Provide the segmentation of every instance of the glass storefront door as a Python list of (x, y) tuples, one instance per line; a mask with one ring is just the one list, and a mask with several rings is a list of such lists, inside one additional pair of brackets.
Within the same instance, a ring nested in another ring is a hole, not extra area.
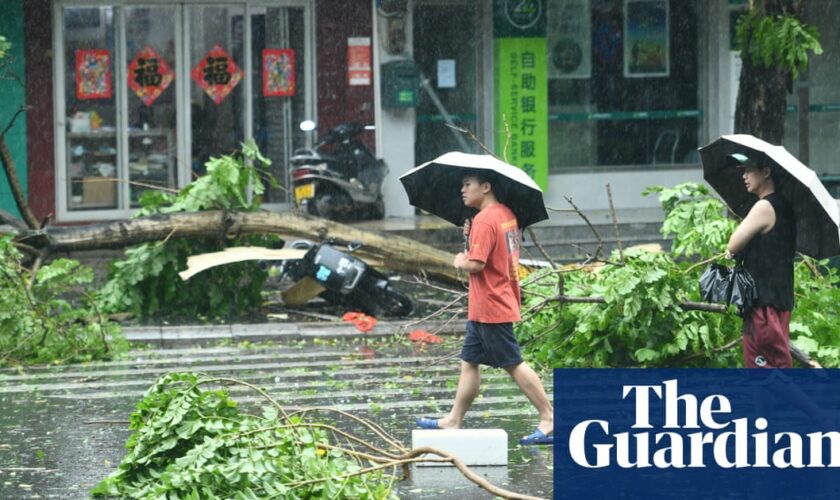
[(450, 1), (446, 2), (418, 2), (413, 9), (413, 55), (424, 81), (418, 95), (415, 159), (418, 164), (429, 161), (446, 152), (455, 150), (473, 153), (481, 152), (479, 145), (465, 134), (447, 126), (447, 120), (458, 127), (477, 133), (476, 91), (480, 83), (476, 68), (480, 39), (476, 31), (479, 6), (474, 2)]
[(299, 128), (300, 122), (308, 118), (307, 86), (309, 82), (306, 66), (311, 57), (307, 51), (306, 12), (303, 7), (273, 7), (251, 8), (251, 74), (255, 76), (252, 80), (253, 135), (262, 153), (273, 160), (269, 171), (282, 187), (266, 189), (264, 203), (274, 204), (292, 202), (287, 186), (292, 186), (288, 161), (294, 150), (305, 146), (306, 136)]
[(245, 10), (244, 5), (209, 5), (187, 6), (187, 49), (190, 78), (191, 169), (193, 174), (204, 174), (204, 164), (212, 156), (218, 156), (234, 152), (245, 137), (244, 124), (245, 120), (244, 49), (244, 22)]
[(254, 136), (264, 155), (273, 160), (270, 172), (282, 186), (266, 192), (263, 202), (276, 205), (289, 202), (287, 161), (294, 148), (303, 146), (306, 139), (297, 124), (311, 114), (311, 18), (309, 1), (289, 0), (285, 2), (247, 1), (224, 3), (174, 2), (167, 4), (127, 0), (90, 4), (81, 1), (56, 1), (57, 47), (56, 75), (63, 83), (56, 93), (57, 123), (57, 204), (59, 221), (127, 217), (145, 191), (156, 189), (175, 191), (206, 171), (204, 165), (210, 157), (235, 152), (246, 138)]
[(66, 7), (62, 13), (64, 40), (62, 52), (66, 76), (61, 86), (64, 94), (64, 109), (58, 116), (66, 117), (65, 155), (57, 159), (63, 166), (58, 183), (60, 187), (59, 198), (64, 200), (66, 210), (114, 210), (120, 204), (118, 140), (118, 102), (117, 93), (112, 84), (113, 58), (116, 46), (114, 35), (114, 9), (110, 7)]
[(176, 136), (178, 115), (175, 88), (172, 84), (175, 75), (176, 47), (175, 38), (178, 9), (172, 6), (144, 7), (125, 7), (126, 45), (126, 58), (129, 70), (126, 79), (130, 89), (127, 93), (127, 122), (128, 190), (131, 207), (136, 207), (140, 196), (148, 190), (158, 188), (175, 189), (177, 185), (177, 165)]

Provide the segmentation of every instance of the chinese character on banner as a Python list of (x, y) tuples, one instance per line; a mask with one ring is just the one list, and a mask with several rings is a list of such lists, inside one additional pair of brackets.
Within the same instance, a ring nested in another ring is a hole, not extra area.
[(242, 79), (243, 73), (233, 60), (221, 46), (216, 44), (192, 70), (191, 75), (193, 79), (218, 106)]
[(81, 99), (106, 99), (112, 97), (111, 84), (110, 55), (107, 49), (94, 49), (90, 50), (75, 50), (76, 76), (76, 98)]
[(348, 39), (348, 84), (352, 86), (366, 86), (371, 84), (371, 39), (368, 37), (352, 37)]
[(151, 47), (145, 46), (129, 64), (128, 79), (128, 85), (143, 102), (147, 106), (151, 106), (170, 84), (174, 77), (174, 73), (167, 65), (164, 59), (157, 54)]
[(263, 96), (293, 96), (295, 93), (295, 57), (293, 49), (263, 49), (262, 54), (263, 90)]

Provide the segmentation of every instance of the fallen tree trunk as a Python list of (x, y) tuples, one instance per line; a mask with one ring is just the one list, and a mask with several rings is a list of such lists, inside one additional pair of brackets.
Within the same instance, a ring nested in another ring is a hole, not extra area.
[(377, 259), (391, 270), (417, 274), (425, 274), (450, 281), (457, 281), (462, 278), (452, 264), (455, 255), (404, 237), (365, 231), (329, 220), (287, 212), (277, 213), (264, 211), (252, 212), (220, 211), (161, 214), (132, 219), (76, 226), (51, 226), (37, 230), (18, 228), (16, 242), (42, 252), (55, 253), (90, 250), (122, 248), (141, 243), (179, 237), (228, 239), (251, 234), (275, 234), (295, 238), (303, 238), (319, 241), (330, 238), (348, 241), (359, 240), (363, 246), (356, 252), (360, 258)]

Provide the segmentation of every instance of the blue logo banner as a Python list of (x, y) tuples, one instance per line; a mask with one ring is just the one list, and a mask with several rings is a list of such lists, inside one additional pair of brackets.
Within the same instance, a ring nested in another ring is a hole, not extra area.
[(555, 439), (554, 498), (652, 499), (656, 498), (809, 499), (840, 499), (840, 370), (814, 369), (769, 370), (721, 369), (555, 369), (554, 376)]

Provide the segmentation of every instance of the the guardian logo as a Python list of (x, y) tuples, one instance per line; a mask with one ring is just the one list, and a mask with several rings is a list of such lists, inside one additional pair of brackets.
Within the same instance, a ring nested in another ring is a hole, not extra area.
[(552, 494), (556, 499), (655, 500), (713, 499), (840, 500), (840, 428), (837, 423), (840, 412), (840, 369), (749, 370), (745, 369), (650, 369), (556, 369), (554, 373), (555, 445), (553, 449), (554, 488)]
[(840, 432), (833, 430), (806, 432), (782, 431), (768, 432), (769, 420), (763, 417), (734, 417), (731, 399), (723, 394), (712, 394), (700, 398), (690, 393), (680, 393), (678, 379), (669, 379), (657, 384), (627, 384), (621, 386), (621, 399), (632, 402), (635, 410), (630, 431), (611, 432), (610, 420), (602, 418), (580, 420), (573, 424), (568, 435), (568, 453), (574, 463), (588, 469), (615, 467), (626, 469), (654, 468), (665, 469), (704, 468), (711, 465), (726, 469), (736, 468), (773, 468), (784, 469), (840, 467)]

